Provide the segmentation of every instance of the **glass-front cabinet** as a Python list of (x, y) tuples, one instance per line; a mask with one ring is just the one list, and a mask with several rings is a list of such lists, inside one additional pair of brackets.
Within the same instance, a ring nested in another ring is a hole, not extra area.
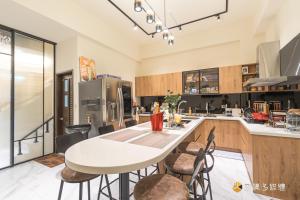
[(200, 93), (203, 94), (218, 94), (219, 92), (219, 69), (217, 68), (209, 68), (211, 69), (206, 69), (200, 70)]
[(183, 72), (183, 94), (199, 94), (200, 90), (200, 71), (198, 70), (194, 70), (196, 71), (189, 71)]
[(217, 68), (210, 68), (208, 69), (197, 70), (191, 71), (187, 71), (183, 72), (182, 77), (183, 75), (183, 94), (188, 95), (194, 95), (201, 94), (199, 95), (212, 94), (218, 94), (219, 92), (219, 69)]

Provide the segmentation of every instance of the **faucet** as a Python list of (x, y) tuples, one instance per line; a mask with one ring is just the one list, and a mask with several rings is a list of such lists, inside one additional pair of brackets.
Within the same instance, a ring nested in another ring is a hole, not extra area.
[(209, 115), (209, 104), (210, 103), (206, 102), (206, 106), (207, 116)]
[(177, 113), (181, 114), (180, 113), (180, 107), (182, 103), (187, 103), (187, 101), (183, 100), (179, 102), (177, 109)]

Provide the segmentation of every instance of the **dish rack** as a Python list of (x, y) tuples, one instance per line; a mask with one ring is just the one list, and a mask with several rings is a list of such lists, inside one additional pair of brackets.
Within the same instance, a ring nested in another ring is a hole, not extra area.
[(290, 131), (296, 132), (300, 132), (300, 113), (298, 112), (288, 112), (286, 116), (286, 128)]

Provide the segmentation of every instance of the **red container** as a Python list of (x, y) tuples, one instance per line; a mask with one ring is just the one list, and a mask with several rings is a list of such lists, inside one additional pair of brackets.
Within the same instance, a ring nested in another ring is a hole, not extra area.
[(268, 121), (269, 117), (267, 114), (261, 113), (252, 113), (252, 116), (254, 120), (261, 121)]
[(163, 114), (161, 111), (160, 113), (151, 115), (150, 119), (151, 119), (152, 132), (153, 131), (162, 131), (163, 127)]

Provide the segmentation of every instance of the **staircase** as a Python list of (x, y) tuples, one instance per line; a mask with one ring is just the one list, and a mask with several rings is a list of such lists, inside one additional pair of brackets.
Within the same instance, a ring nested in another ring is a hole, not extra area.
[(53, 116), (46, 121), (42, 124), (30, 132), (20, 139), (14, 141), (14, 146), (15, 152), (14, 157), (15, 163), (25, 162), (26, 161), (45, 155), (53, 152), (53, 139), (54, 135), (53, 126)]

